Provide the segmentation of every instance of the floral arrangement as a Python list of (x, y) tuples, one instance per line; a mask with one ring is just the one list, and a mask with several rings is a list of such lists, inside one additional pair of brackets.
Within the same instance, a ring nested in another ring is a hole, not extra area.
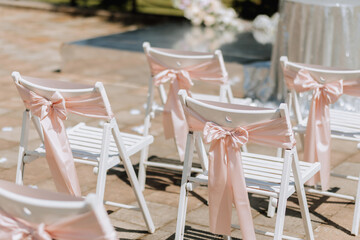
[(203, 24), (207, 27), (217, 27), (223, 30), (228, 28), (240, 31), (244, 31), (244, 23), (238, 18), (236, 13), (234, 9), (225, 7), (220, 0), (173, 0), (174, 6), (184, 11), (184, 16), (191, 21), (194, 25), (198, 26)]
[(262, 44), (273, 43), (275, 40), (276, 32), (279, 19), (279, 13), (274, 14), (271, 18), (265, 15), (258, 15), (254, 20), (251, 25), (246, 24), (246, 22), (238, 18), (234, 8), (228, 8), (222, 4), (220, 0), (173, 0), (174, 6), (184, 11), (184, 16), (191, 21), (193, 25), (198, 26), (203, 25), (207, 27), (216, 28), (220, 30), (230, 29), (234, 33), (248, 30), (252, 30), (255, 40)]

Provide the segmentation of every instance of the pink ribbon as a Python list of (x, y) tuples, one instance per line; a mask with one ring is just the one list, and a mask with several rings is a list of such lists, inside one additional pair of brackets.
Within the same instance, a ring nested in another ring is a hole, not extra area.
[(289, 70), (284, 69), (285, 80), (289, 89), (293, 89), (297, 92), (304, 92), (313, 90), (313, 97), (311, 103), (306, 130), (304, 152), (304, 160), (310, 162), (316, 162), (320, 161), (321, 165), (320, 173), (317, 173), (313, 178), (308, 181), (309, 186), (321, 182), (322, 188), (324, 190), (328, 189), (329, 185), (330, 172), (331, 168), (330, 160), (331, 156), (331, 139), (330, 114), (329, 105), (335, 103), (344, 93), (360, 96), (360, 81), (345, 81), (341, 80), (323, 84), (317, 83), (306, 69), (301, 69), (298, 73), (294, 73)]
[(76, 97), (65, 99), (56, 91), (49, 100), (41, 96), (17, 83), (16, 84), (17, 89), (25, 104), (26, 108), (30, 109), (32, 114), (39, 117), (44, 136), (44, 144), (46, 151), (46, 158), (57, 189), (60, 192), (68, 193), (77, 196), (81, 196), (81, 192), (75, 167), (71, 148), (66, 134), (66, 130), (63, 122), (66, 118), (67, 112), (71, 112), (77, 114), (85, 116), (110, 119), (113, 115), (112, 113), (107, 113), (106, 109), (101, 97), (100, 93), (94, 92), (89, 95)]
[(205, 142), (211, 144), (209, 152), (210, 156), (209, 169), (209, 183), (208, 181), (209, 191), (210, 229), (213, 233), (230, 235), (232, 203), (235, 205), (239, 219), (239, 223), (244, 239), (256, 239), (252, 219), (250, 205), (246, 188), (246, 184), (241, 159), (241, 146), (248, 141), (248, 132), (244, 129), (240, 127), (229, 131), (222, 128), (210, 122), (207, 122), (203, 131)]
[[(189, 64), (182, 62), (186, 67), (179, 67), (179, 69), (174, 69), (166, 64), (159, 61), (152, 56), (148, 54), (147, 55), (153, 77), (154, 84), (158, 86), (167, 82), (170, 82), (170, 86), (167, 98), (167, 101), (164, 107), (163, 120), (163, 125), (165, 137), (166, 139), (175, 137), (180, 160), (183, 161), (185, 152), (186, 138), (188, 132), (188, 128), (183, 110), (181, 106), (181, 103), (177, 95), (180, 89), (185, 89), (190, 96), (189, 88), (193, 85), (192, 79), (204, 81), (211, 83), (221, 84), (227, 81), (227, 76), (223, 76), (219, 61), (215, 58), (195, 64), (192, 63), (191, 66), (186, 66)], [(182, 55), (187, 54), (188, 56), (192, 52), (178, 52)]]
[(22, 239), (45, 240), (57, 239), (70, 240), (84, 240), (91, 239), (106, 240), (115, 239), (115, 233), (111, 225), (109, 220), (105, 214), (101, 214), (103, 218), (99, 220), (96, 212), (92, 211), (65, 219), (61, 219), (56, 223), (49, 225), (45, 225), (44, 223), (38, 224), (32, 224), (22, 219), (13, 217), (1, 210), (0, 211), (0, 239)]
[[(280, 147), (287, 149), (291, 149), (296, 143), (292, 131), (285, 118), (282, 117), (231, 129), (227, 129), (217, 125), (204, 119), (188, 107), (184, 107), (190, 129), (194, 131), (201, 131), (203, 128), (204, 142), (211, 143), (209, 154), (209, 182), (208, 180), (209, 193), (210, 229), (212, 233), (230, 235), (231, 227), (231, 220), (232, 202), (235, 205), (239, 221), (240, 226), (244, 239), (256, 239), (255, 235), (248, 196), (247, 194), (245, 177), (242, 165), (241, 152), (240, 148), (249, 141), (267, 146)], [(213, 105), (231, 109), (240, 109), (244, 106), (212, 102)]]
[(184, 152), (186, 144), (186, 137), (188, 130), (184, 113), (181, 106), (181, 103), (178, 98), (177, 94), (180, 89), (185, 89), (190, 94), (189, 90), (193, 83), (190, 77), (188, 72), (183, 70), (178, 71), (174, 70), (165, 70), (155, 75), (153, 79), (156, 86), (163, 84), (170, 81), (170, 85), (168, 94), (167, 101), (164, 106), (163, 120), (164, 134), (166, 139), (170, 138), (175, 137), (179, 155), (181, 160), (183, 160), (185, 152)]

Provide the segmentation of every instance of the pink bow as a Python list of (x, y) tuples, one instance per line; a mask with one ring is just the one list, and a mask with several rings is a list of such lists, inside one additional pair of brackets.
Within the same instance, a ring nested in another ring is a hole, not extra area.
[(66, 118), (68, 112), (90, 117), (105, 118), (109, 119), (113, 116), (112, 112), (107, 112), (101, 96), (99, 92), (94, 92), (88, 95), (80, 96), (64, 99), (59, 92), (55, 92), (49, 100), (26, 88), (18, 83), (16, 83), (17, 89), (25, 104), (26, 108), (30, 109), (32, 113), (40, 118), (40, 124), (42, 128), (44, 137), (44, 144), (46, 151), (46, 158), (56, 186), (58, 191), (81, 197), (80, 187), (75, 167), (71, 148), (67, 136), (65, 127), (63, 122)]
[(59, 129), (60, 125), (60, 122), (62, 122), (62, 120), (66, 120), (67, 116), (67, 113), (64, 99), (59, 92), (55, 92), (52, 97), (48, 100), (38, 95), (33, 95), (33, 96), (29, 105), (29, 107), (32, 113), (33, 114), (38, 117), (42, 120), (47, 117), (51, 118), (53, 125), (54, 128)]
[(192, 85), (193, 87), (193, 83), (188, 72), (184, 70), (178, 70), (168, 69), (163, 71), (162, 71), (154, 76), (154, 78), (153, 78), (155, 86), (159, 86), (160, 84), (164, 84), (169, 81), (173, 84), (175, 80), (177, 80), (181, 83), (179, 85), (183, 87), (180, 89), (186, 89), (188, 90)]
[[(193, 85), (192, 79), (197, 80), (204, 81), (209, 83), (222, 84), (228, 80), (228, 76), (222, 70), (221, 64), (216, 57), (209, 59), (200, 61), (194, 64), (193, 60), (188, 61), (184, 59), (182, 61), (184, 67), (180, 67), (177, 69), (173, 69), (165, 62), (161, 62), (149, 52), (146, 55), (150, 65), (151, 72), (154, 77), (154, 83), (156, 86), (170, 81), (171, 83), (163, 115), (163, 125), (165, 138), (170, 138), (175, 137), (180, 160), (183, 161), (185, 152), (186, 138), (188, 131), (188, 126), (187, 126), (184, 113), (177, 95), (180, 89), (186, 89), (190, 96), (189, 88)], [(180, 55), (201, 55), (201, 53), (187, 52), (177, 51), (171, 50), (170, 53), (176, 53)], [(168, 50), (162, 49), (158, 50), (165, 52)]]
[(177, 145), (180, 158), (183, 162), (185, 151), (184, 153), (186, 142), (186, 137), (188, 130), (184, 113), (182, 109), (181, 103), (177, 95), (180, 89), (184, 89), (190, 94), (189, 90), (193, 83), (188, 72), (184, 70), (173, 70), (169, 69), (160, 72), (154, 76), (153, 80), (155, 85), (158, 86), (167, 82), (170, 81), (170, 85), (166, 103), (164, 107), (163, 123), (165, 138), (170, 138), (175, 137)]
[[(101, 212), (96, 213), (93, 211), (87, 212), (81, 215), (70, 217), (66, 219), (61, 219), (56, 223), (49, 225), (45, 225), (44, 223), (38, 224), (32, 224), (22, 219), (13, 217), (0, 210), (0, 239), (20, 239), (43, 240), (59, 239), (68, 240), (84, 240), (88, 239), (107, 240), (115, 240), (115, 233), (107, 216)], [(102, 216), (102, 220), (98, 218)]]
[(51, 235), (45, 229), (45, 224), (40, 224), (36, 226), (32, 226), (32, 225), (24, 221), (10, 216), (4, 212), (0, 211), (0, 239), (22, 239), (45, 240), (50, 240), (52, 239)]
[[(229, 131), (211, 122), (207, 122), (203, 131), (205, 142), (211, 144), (209, 153), (210, 157), (209, 168), (209, 181), (208, 183), (209, 189), (210, 230), (215, 233), (230, 235), (232, 203), (236, 206), (240, 226), (244, 239), (256, 239), (253, 225), (251, 212), (242, 165), (241, 154), (241, 146), (247, 143), (249, 135), (246, 129), (239, 127)], [(232, 185), (236, 182), (236, 188)]]
[(330, 144), (331, 140), (330, 115), (329, 105), (335, 103), (343, 93), (343, 80), (338, 81), (325, 84), (321, 84), (314, 80), (308, 71), (303, 69), (299, 71), (294, 80), (293, 85), (296, 92), (303, 92), (313, 90), (313, 97), (310, 108), (305, 138), (304, 155), (304, 159), (309, 162), (315, 162), (320, 161), (321, 165), (320, 177), (318, 172), (312, 180), (311, 178), (308, 183), (312, 185), (320, 181), (323, 189), (324, 190), (328, 189), (329, 185), (330, 169), (331, 166), (330, 161), (330, 156), (331, 148)]

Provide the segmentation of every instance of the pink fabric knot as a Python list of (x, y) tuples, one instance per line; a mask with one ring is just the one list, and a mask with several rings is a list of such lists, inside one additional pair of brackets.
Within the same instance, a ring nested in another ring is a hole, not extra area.
[(30, 230), (32, 230), (29, 236), (31, 236), (31, 239), (38, 240), (52, 240), (52, 238), (50, 234), (46, 231), (46, 227), (44, 223), (42, 223), (38, 225), (37, 228), (33, 229)]
[(302, 68), (295, 77), (293, 86), (296, 92), (304, 92), (314, 90), (313, 99), (321, 101), (325, 104), (334, 104), (343, 93), (343, 80), (322, 84), (313, 79), (310, 73), (306, 70)]
[(23, 220), (15, 218), (0, 210), (0, 239), (17, 239), (46, 240), (51, 240), (52, 238), (50, 234), (46, 230), (45, 224), (40, 224), (36, 226), (32, 226), (31, 224)]
[[(242, 146), (248, 142), (248, 138), (249, 136), (248, 131), (241, 127), (234, 128), (236, 129), (227, 130), (211, 122), (207, 122), (204, 127), (203, 133), (205, 140), (206, 143), (210, 143), (214, 141), (215, 140), (219, 140), (224, 139), (226, 145), (230, 145), (235, 149), (239, 150)], [(209, 151), (212, 151), (211, 147)]]
[(184, 70), (179, 70), (167, 69), (162, 71), (155, 75), (153, 79), (154, 81), (155, 86), (160, 86), (158, 85), (163, 84), (170, 81), (172, 85), (176, 79), (179, 83), (179, 85), (180, 89), (190, 89), (191, 86), (193, 86), (193, 83), (190, 76), (189, 72)]
[(42, 120), (47, 117), (51, 118), (54, 125), (53, 127), (57, 129), (61, 126), (60, 125), (59, 121), (66, 120), (67, 116), (65, 101), (61, 94), (59, 92), (55, 92), (49, 100), (39, 95), (32, 92), (31, 93), (31, 100), (29, 104), (28, 103), (28, 107), (34, 115), (38, 117)]

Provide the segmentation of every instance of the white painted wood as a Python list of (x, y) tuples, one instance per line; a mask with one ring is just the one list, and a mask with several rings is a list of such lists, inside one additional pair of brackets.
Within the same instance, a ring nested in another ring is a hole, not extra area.
[[(309, 179), (320, 170), (320, 163), (308, 163), (299, 161), (296, 154), (296, 147), (284, 150), (284, 158), (253, 153), (242, 152), (242, 163), (248, 192), (270, 197), (272, 203), (278, 202), (279, 205), (276, 222), (275, 233), (260, 231), (256, 232), (263, 233), (268, 236), (272, 236), (276, 239), (297, 239), (282, 235), (285, 217), (285, 212), (287, 199), (296, 191), (298, 195), (306, 234), (309, 239), (313, 239), (313, 235), (303, 183)], [(278, 118), (282, 116), (286, 118), (290, 128), (291, 126), (288, 111), (286, 105), (282, 105), (276, 110), (255, 108), (242, 110), (238, 108), (232, 110), (229, 104), (223, 107), (215, 106), (201, 102), (187, 96), (186, 91), (180, 91), (179, 94), (183, 106), (190, 107), (195, 112), (207, 121), (211, 121), (219, 124), (224, 122), (226, 127), (230, 128), (234, 128), (243, 124), (250, 124), (262, 120)], [(176, 239), (183, 239), (184, 223), (186, 215), (186, 191), (191, 191), (198, 186), (206, 186), (208, 181), (207, 171), (192, 177), (190, 174), (189, 158), (185, 158), (185, 163), (182, 177), (181, 190), (182, 190), (179, 201), (178, 215), (178, 219), (176, 231)], [(192, 140), (186, 150), (191, 152), (194, 144)], [(222, 120), (231, 114), (231, 122), (226, 122)], [(270, 211), (275, 210), (274, 206)], [(273, 200), (278, 198), (278, 201)]]
[[(139, 183), (129, 157), (149, 146), (153, 141), (153, 137), (148, 134), (144, 136), (120, 132), (115, 117), (104, 124), (103, 128), (88, 126), (82, 122), (67, 130), (68, 139), (72, 150), (75, 162), (86, 164), (94, 166), (94, 172), (97, 176), (96, 196), (99, 201), (103, 202), (106, 183), (106, 174), (109, 169), (114, 167), (122, 162), (125, 169), (138, 203), (140, 207), (107, 201), (104, 203), (118, 207), (124, 207), (128, 209), (141, 210), (146, 225), (149, 232), (153, 233), (155, 229), (152, 219), (143, 195), (141, 191)], [(56, 91), (60, 92), (64, 96), (75, 96), (95, 91), (99, 91), (104, 103), (107, 113), (111, 114), (111, 108), (103, 84), (98, 82), (92, 88), (58, 89), (35, 84), (42, 80), (30, 78), (24, 79), (17, 73), (13, 73), (14, 80), (45, 97), (50, 96)], [(26, 148), (28, 137), (28, 130), (31, 113), (28, 110), (24, 112), (23, 121), (22, 132), (17, 171), (17, 183), (22, 184), (23, 166), (24, 162), (30, 162), (39, 157), (44, 157), (46, 153), (43, 145), (34, 150), (30, 150)], [(35, 125), (38, 129), (40, 137), (42, 137), (42, 132), (39, 125), (34, 121)], [(48, 83), (52, 80), (47, 80)]]
[(353, 221), (351, 233), (356, 236), (357, 236), (359, 232), (360, 216), (360, 184), (358, 181), (357, 190), (355, 201), (355, 206), (353, 218)]
[(305, 191), (304, 184), (303, 180), (299, 173), (301, 173), (300, 167), (299, 164), (299, 160), (296, 148), (295, 148), (293, 152), (294, 152), (293, 157), (292, 166), (296, 188), (297, 195), (301, 212), (303, 222), (306, 233), (307, 239), (309, 240), (313, 240), (314, 238), (313, 230), (312, 230), (310, 214), (309, 214)]
[(286, 206), (287, 198), (286, 199), (288, 189), (290, 173), (291, 164), (293, 160), (293, 157), (291, 151), (287, 150), (285, 152), (282, 177), (280, 185), (280, 191), (279, 195), (277, 212), (275, 228), (274, 236), (274, 240), (278, 240), (282, 239), (283, 229), (284, 225), (285, 217)]
[(24, 159), (27, 148), (28, 142), (29, 128), (30, 114), (29, 110), (25, 110), (23, 113), (22, 128), (21, 133), (20, 144), (19, 149), (17, 166), (16, 171), (16, 183), (20, 185), (24, 184), (23, 183), (23, 178), (25, 163), (23, 159)]
[(271, 218), (274, 217), (276, 208), (277, 207), (272, 204), (273, 201), (277, 201), (276, 198), (270, 197), (269, 200), (267, 214), (267, 216)]
[(186, 152), (185, 153), (184, 166), (180, 188), (180, 192), (178, 210), (176, 229), (175, 240), (182, 240), (184, 237), (185, 222), (188, 197), (188, 192), (186, 188), (186, 185), (190, 176), (193, 157), (194, 145), (194, 137), (192, 132), (190, 132), (187, 136)]

